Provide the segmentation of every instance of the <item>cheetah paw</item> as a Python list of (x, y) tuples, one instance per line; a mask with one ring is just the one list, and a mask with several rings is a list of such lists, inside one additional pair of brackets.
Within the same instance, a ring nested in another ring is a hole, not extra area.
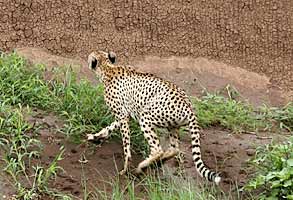
[(142, 174), (143, 171), (142, 168), (137, 167), (134, 172), (136, 175)]
[(128, 171), (127, 169), (124, 169), (120, 171), (119, 174), (121, 176), (125, 175)]
[(108, 136), (108, 131), (106, 129), (102, 129), (101, 131), (95, 134), (87, 134), (87, 140), (89, 141), (98, 140), (102, 141), (106, 139)]
[(93, 134), (87, 134), (87, 140), (90, 141), (95, 139), (95, 135)]

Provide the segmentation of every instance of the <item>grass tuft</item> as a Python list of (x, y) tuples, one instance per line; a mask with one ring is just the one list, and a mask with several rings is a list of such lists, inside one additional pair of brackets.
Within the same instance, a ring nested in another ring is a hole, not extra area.
[[(231, 194), (226, 194), (222, 192), (218, 189), (214, 187), (208, 187), (205, 185), (199, 185), (195, 183), (193, 179), (185, 179), (182, 177), (171, 177), (163, 179), (155, 175), (151, 175), (139, 180), (128, 179), (123, 181), (118, 178), (111, 181), (105, 183), (105, 190), (97, 189), (89, 195), (95, 199), (108, 200), (106, 199), (120, 200), (124, 199), (135, 200), (145, 199), (160, 200), (192, 200), (196, 199), (209, 200), (223, 199), (223, 200), (231, 198)], [(112, 188), (112, 191), (109, 191), (108, 188)]]

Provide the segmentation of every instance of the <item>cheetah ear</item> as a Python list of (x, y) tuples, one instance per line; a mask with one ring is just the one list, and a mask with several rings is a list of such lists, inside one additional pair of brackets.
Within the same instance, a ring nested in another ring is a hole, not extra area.
[(110, 51), (108, 54), (108, 57), (112, 64), (114, 64), (116, 60), (116, 54), (114, 52)]
[(88, 65), (89, 69), (94, 70), (98, 67), (99, 64), (98, 61), (94, 56), (95, 55), (90, 54), (92, 55), (89, 55), (88, 60)]
[(97, 68), (98, 62), (96, 58), (92, 58), (92, 59), (90, 63), (90, 67), (93, 71), (94, 70)]
[(96, 70), (97, 66), (98, 68), (100, 64), (98, 59), (96, 58), (96, 54), (95, 52), (91, 52), (93, 53), (89, 54), (88, 59), (88, 65), (89, 69), (94, 70)]

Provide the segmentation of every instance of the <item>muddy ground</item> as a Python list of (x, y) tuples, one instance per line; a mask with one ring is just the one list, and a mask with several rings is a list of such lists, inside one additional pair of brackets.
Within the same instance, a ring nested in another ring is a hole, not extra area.
[[(73, 195), (77, 199), (82, 199), (86, 184), (87, 191), (95, 192), (98, 189), (112, 193), (112, 186), (108, 183), (118, 178), (118, 171), (123, 168), (123, 155), (121, 141), (115, 138), (109, 140), (100, 145), (95, 145), (91, 143), (75, 144), (66, 139), (66, 137), (55, 130), (62, 127), (63, 122), (51, 113), (35, 110), (34, 117), (28, 117), (27, 120), (31, 123), (41, 125), (39, 138), (43, 146), (43, 150), (40, 159), (32, 161), (34, 164), (38, 163), (44, 166), (48, 167), (49, 165), (60, 151), (60, 147), (64, 146), (66, 150), (63, 155), (63, 160), (58, 163), (65, 171), (58, 174), (55, 180), (50, 182), (50, 187), (55, 188), (62, 192)], [(282, 139), (283, 136), (279, 135), (265, 133), (261, 134), (235, 134), (217, 127), (202, 130), (202, 145), (203, 159), (208, 166), (220, 172), (223, 179), (220, 188), (227, 193), (231, 193), (231, 199), (237, 199), (234, 185), (243, 186), (246, 182), (251, 172), (247, 167), (246, 163), (254, 154), (257, 146), (269, 143), (274, 139)], [(181, 139), (181, 149), (185, 156), (184, 167), (184, 175), (188, 177), (193, 177), (197, 183), (202, 184), (205, 182), (196, 172), (192, 159), (190, 138), (185, 134)], [(166, 162), (162, 169), (168, 172), (166, 176), (176, 176), (177, 166), (174, 159)], [(12, 195), (14, 191), (7, 178), (3, 181), (4, 194), (8, 197)], [(133, 151), (131, 167), (133, 169), (144, 158)], [(162, 137), (161, 140), (165, 144), (166, 137)], [(47, 200), (48, 196), (41, 199)], [(124, 178), (120, 177), (123, 183)]]
[[(55, 181), (51, 182), (51, 186), (74, 196), (78, 199), (82, 198), (84, 189), (84, 180), (87, 184), (87, 190), (98, 188), (104, 190), (105, 186), (110, 193), (110, 188), (107, 182), (115, 178), (123, 165), (123, 158), (121, 142), (114, 139), (109, 140), (101, 146), (85, 143), (79, 145), (69, 142), (64, 136), (56, 132), (57, 129), (62, 127), (63, 122), (51, 113), (47, 113), (39, 110), (35, 110), (35, 114), (26, 119), (32, 123), (37, 123), (42, 125), (39, 136), (44, 148), (39, 161), (43, 164), (48, 165), (52, 161), (59, 151), (59, 148), (64, 145), (66, 150), (59, 165), (66, 171), (59, 173)], [(245, 70), (202, 58), (193, 59), (189, 58), (177, 58), (179, 57), (165, 58), (148, 57), (138, 60), (134, 60), (129, 64), (132, 64), (140, 70), (154, 73), (161, 77), (168, 79), (176, 83), (185, 89), (189, 95), (201, 95), (204, 87), (209, 91), (224, 91), (227, 84), (235, 87), (241, 95), (241, 98), (248, 101), (254, 105), (260, 105), (264, 103), (271, 105), (278, 106), (283, 105), (291, 99), (290, 93), (284, 91), (270, 83), (268, 78)], [(229, 131), (216, 127), (203, 130), (202, 145), (203, 159), (208, 166), (221, 172), (223, 177), (223, 181), (220, 186), (223, 191), (228, 192), (233, 191), (235, 183), (240, 186), (246, 183), (249, 173), (246, 167), (246, 161), (253, 155), (257, 146), (269, 143), (274, 138), (280, 138), (281, 136), (270, 133), (256, 134), (245, 134), (237, 135), (233, 134)], [(27, 49), (19, 49), (18, 52), (28, 58), (31, 63), (44, 63), (48, 66), (47, 77), (50, 77), (50, 71), (53, 67), (70, 64), (75, 65), (74, 70), (78, 72), (80, 78), (86, 78), (96, 83), (95, 79), (86, 67), (86, 63), (81, 59), (67, 59), (60, 57), (51, 55), (44, 51), (37, 49), (25, 48)], [(195, 170), (191, 157), (191, 147), (189, 138), (187, 134), (182, 139), (181, 149), (186, 155), (184, 166), (187, 175), (201, 181)], [(8, 196), (13, 195), (13, 190), (10, 184), (3, 175), (0, 180), (0, 194)], [(133, 167), (142, 160), (142, 156), (133, 153)], [(169, 168), (171, 172), (177, 169), (172, 161), (168, 161), (164, 167)], [(83, 162), (85, 158), (87, 162)]]

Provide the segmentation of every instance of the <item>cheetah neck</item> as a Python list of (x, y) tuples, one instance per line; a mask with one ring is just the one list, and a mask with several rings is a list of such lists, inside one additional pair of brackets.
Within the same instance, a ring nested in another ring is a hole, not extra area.
[(101, 80), (105, 86), (108, 86), (114, 78), (115, 79), (120, 73), (121, 75), (124, 71), (124, 69), (118, 66), (116, 66), (112, 64), (107, 63), (103, 63), (101, 66)]

